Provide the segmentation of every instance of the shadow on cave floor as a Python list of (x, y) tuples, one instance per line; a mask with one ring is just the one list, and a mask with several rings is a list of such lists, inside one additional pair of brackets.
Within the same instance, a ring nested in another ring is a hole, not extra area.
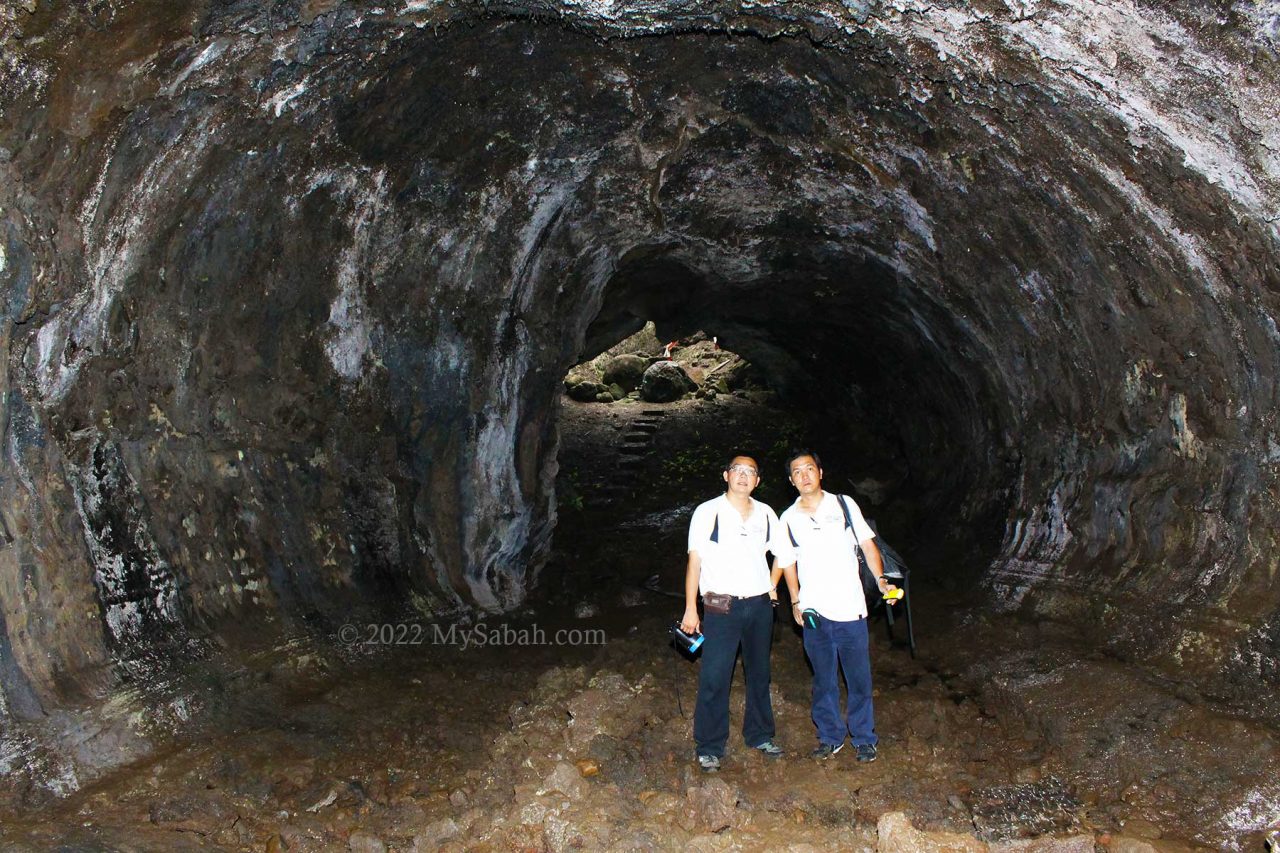
[[(872, 628), (880, 761), (858, 765), (848, 751), (821, 765), (805, 757), (815, 743), (808, 713), (808, 675), (797, 629), (778, 621), (773, 655), (775, 716), (787, 755), (774, 763), (747, 753), (735, 731), (742, 718), (741, 673), (734, 683), (730, 752), (720, 775), (694, 772), (690, 731), (697, 668), (666, 645), (665, 629), (682, 607), (677, 598), (644, 587), (656, 573), (661, 590), (676, 592), (683, 574), (685, 525), (692, 505), (719, 492), (720, 451), (729, 446), (758, 447), (766, 477), (758, 496), (779, 508), (788, 500), (774, 436), (795, 437), (805, 429), (765, 403), (730, 397), (707, 403), (583, 405), (566, 401), (561, 415), (563, 497), (553, 554), (528, 608), (514, 616), (458, 625), (452, 639), (422, 625), (419, 643), (375, 650), (354, 661), (318, 655), (272, 669), (272, 692), (246, 690), (218, 724), (63, 800), (5, 816), (0, 835), (5, 850), (351, 850), (786, 849), (895, 849), (1112, 850), (1259, 849), (1269, 787), (1263, 777), (1280, 756), (1268, 732), (1217, 713), (1186, 689), (1076, 647), (1071, 631), (984, 616), (933, 587), (916, 588), (918, 657), (890, 644), (880, 622)], [(636, 419), (660, 421), (633, 475), (623, 473), (618, 450)], [(1228, 809), (1262, 789), (1255, 811)], [(1017, 846), (1033, 836), (1052, 846)]]

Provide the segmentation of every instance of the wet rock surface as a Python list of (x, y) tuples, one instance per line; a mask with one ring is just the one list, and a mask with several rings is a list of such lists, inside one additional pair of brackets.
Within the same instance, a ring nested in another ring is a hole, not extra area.
[[(916, 3), (357, 3), (6, 2), (0, 3), (0, 433), (4, 463), (0, 499), (0, 748), (35, 801), (78, 789), (236, 699), (244, 656), (301, 639), (321, 648), (347, 619), (432, 618), (519, 612), (536, 588), (563, 589), (573, 578), (550, 549), (558, 514), (556, 410), (565, 371), (654, 319), (666, 340), (708, 329), (768, 377), (767, 385), (864, 446), (890, 521), (954, 557), (949, 595), (975, 588), (988, 612), (1070, 624), (1106, 662), (1179, 668), (1195, 678), (1191, 697), (1272, 714), (1280, 661), (1276, 295), (1280, 290), (1276, 20), (1268, 3), (1004, 2), (972, 7)], [(1180, 713), (1157, 702), (1144, 709), (1110, 706), (1136, 728), (1095, 731), (1101, 751), (1142, 743), (1144, 723)], [(1121, 768), (1131, 800), (1163, 802), (1136, 762)], [(1027, 724), (1056, 731), (1026, 680)], [(582, 399), (617, 402), (624, 385), (601, 383)], [(703, 463), (673, 445), (671, 476)], [(1062, 665), (1047, 674), (1072, 682), (1091, 673)], [(1188, 737), (1184, 755), (1198, 760), (1208, 748)], [(187, 683), (220, 684), (217, 702)], [(633, 489), (621, 461), (608, 478)], [(311, 816), (279, 835), (312, 833)]]

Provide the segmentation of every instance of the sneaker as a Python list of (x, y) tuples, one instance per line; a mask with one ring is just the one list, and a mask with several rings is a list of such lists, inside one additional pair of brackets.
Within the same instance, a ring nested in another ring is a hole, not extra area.
[(877, 757), (877, 748), (875, 744), (864, 744), (856, 746), (856, 753), (857, 761), (869, 763), (875, 761)]
[(774, 758), (781, 757), (785, 751), (772, 740), (767, 740), (753, 748), (767, 757)]
[(698, 755), (698, 762), (701, 769), (705, 772), (709, 773), (716, 772), (720, 769), (721, 763), (719, 757), (711, 755)]
[(826, 744), (821, 744), (809, 754), (813, 758), (823, 760), (830, 758), (840, 751), (844, 747), (844, 742), (836, 745)]

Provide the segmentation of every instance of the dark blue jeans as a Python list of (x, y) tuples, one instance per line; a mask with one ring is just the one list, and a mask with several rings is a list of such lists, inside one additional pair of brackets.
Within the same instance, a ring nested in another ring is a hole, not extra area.
[[(823, 618), (817, 628), (803, 630), (804, 647), (814, 671), (811, 711), (820, 743), (837, 746), (843, 743), (847, 732), (852, 745), (876, 744), (878, 740), (874, 728), (867, 620), (839, 622)], [(839, 706), (839, 686), (837, 680), (837, 667), (842, 671), (847, 689), (847, 713), (842, 721)]]
[(738, 650), (741, 646), (746, 690), (746, 702), (742, 733), (747, 746), (754, 747), (774, 738), (775, 727), (770, 698), (770, 650), (772, 634), (773, 610), (768, 595), (753, 599), (734, 600), (728, 615), (706, 614), (701, 625), (704, 638), (694, 723), (694, 736), (697, 754), (723, 757), (729, 733), (729, 693)]

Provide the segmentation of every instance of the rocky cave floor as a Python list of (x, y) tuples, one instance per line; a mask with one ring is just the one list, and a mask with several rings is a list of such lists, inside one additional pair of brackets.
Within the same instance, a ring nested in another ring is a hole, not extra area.
[[(804, 430), (763, 402), (726, 395), (657, 406), (630, 400), (609, 405), (563, 402), (560, 519), (553, 556), (531, 605), (516, 616), (434, 626), (407, 620), (382, 638), (403, 644), (355, 644), (340, 656), (299, 640), (245, 661), (247, 689), (190, 735), (64, 799), (7, 808), (0, 825), (5, 850), (640, 850), (1262, 850), (1264, 832), (1280, 818), (1279, 752), (1274, 728), (1216, 704), (1173, 678), (1080, 649), (1069, 627), (980, 614), (945, 584), (945, 567), (916, 566), (914, 613), (918, 655), (890, 642), (882, 621), (871, 626), (880, 760), (864, 766), (848, 750), (821, 764), (806, 757), (815, 743), (807, 708), (809, 676), (797, 630), (779, 620), (773, 653), (774, 707), (785, 757), (772, 761), (747, 752), (736, 732), (742, 716), (741, 671), (735, 684), (731, 747), (722, 773), (701, 775), (692, 763), (691, 716), (698, 668), (669, 647), (664, 632), (682, 605), (668, 594), (681, 586), (686, 518), (693, 504), (717, 493), (720, 453), (731, 446), (762, 448), (765, 478), (758, 495), (779, 509), (790, 497), (778, 466), (783, 440)], [(560, 629), (599, 629), (606, 641), (559, 645)], [(912, 543), (895, 543), (911, 562)], [(360, 625), (362, 639), (380, 630)]]

